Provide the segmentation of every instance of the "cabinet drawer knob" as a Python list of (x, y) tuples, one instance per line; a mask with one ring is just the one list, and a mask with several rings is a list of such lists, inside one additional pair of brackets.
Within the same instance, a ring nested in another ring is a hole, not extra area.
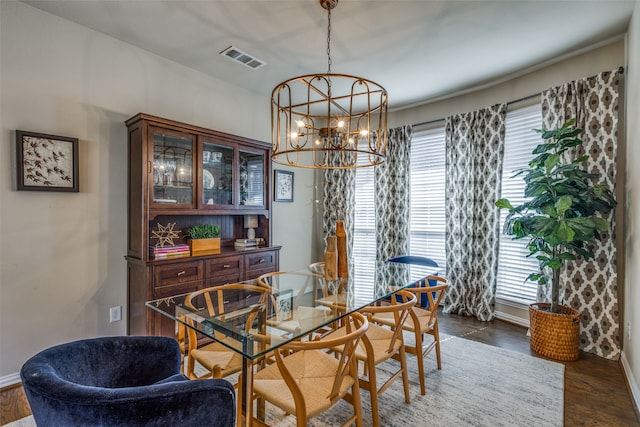
[(186, 271), (183, 270), (177, 273), (177, 276), (181, 276), (186, 274)]
[(232, 267), (228, 264), (226, 264), (222, 266), (224, 267), (222, 268), (228, 268)]
[(257, 264), (261, 264), (265, 262), (265, 258), (260, 258), (257, 262)]

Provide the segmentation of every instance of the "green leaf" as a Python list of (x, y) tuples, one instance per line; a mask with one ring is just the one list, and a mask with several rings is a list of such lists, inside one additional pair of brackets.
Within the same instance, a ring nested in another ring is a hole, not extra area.
[(544, 164), (546, 171), (548, 175), (552, 170), (558, 163), (560, 159), (560, 156), (556, 154), (551, 154), (553, 155), (549, 155), (547, 159), (545, 160)]
[(569, 242), (573, 241), (575, 235), (575, 231), (565, 222), (560, 222), (554, 231), (559, 240), (563, 242)]
[(496, 206), (501, 209), (513, 209), (513, 207), (509, 201), (510, 200), (502, 198), (498, 200), (495, 203)]
[(610, 227), (609, 221), (603, 218), (595, 217), (592, 220), (595, 226), (598, 231), (608, 231)]
[(572, 197), (566, 195), (559, 198), (556, 204), (557, 215), (560, 216), (564, 215), (564, 214), (572, 205)]

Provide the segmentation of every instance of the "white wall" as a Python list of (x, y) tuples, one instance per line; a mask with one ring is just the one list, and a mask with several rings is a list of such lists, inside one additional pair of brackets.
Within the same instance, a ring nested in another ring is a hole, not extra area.
[[(16, 374), (26, 359), (43, 348), (73, 339), (126, 333), (125, 322), (108, 323), (109, 307), (120, 305), (126, 310), (126, 205), (127, 149), (125, 119), (142, 112), (266, 141), (270, 140), (270, 113), (268, 96), (263, 98), (119, 41), (18, 2), (0, 1), (1, 66), (0, 189), (0, 379)], [(15, 129), (75, 137), (80, 139), (80, 193), (18, 192), (13, 189)], [(280, 265), (289, 269), (305, 267), (310, 261), (312, 192), (306, 193), (314, 174), (310, 172), (296, 170), (294, 203), (274, 203), (273, 243), (284, 245)]]
[(621, 37), (603, 46), (573, 57), (551, 61), (548, 66), (540, 65), (526, 74), (520, 73), (512, 78), (505, 77), (502, 82), (486, 88), (469, 93), (451, 97), (412, 108), (395, 111), (389, 114), (389, 123), (391, 128), (405, 124), (415, 124), (427, 121), (441, 119), (449, 115), (467, 112), (499, 103), (513, 101), (539, 93), (543, 90), (575, 79), (594, 75), (600, 72), (616, 68), (624, 64), (624, 41)]
[(626, 94), (627, 98), (626, 103), (627, 130), (626, 134), (627, 146), (627, 173), (625, 185), (626, 198), (625, 211), (626, 227), (624, 231), (626, 252), (626, 263), (624, 321), (625, 331), (623, 343), (623, 361), (636, 402), (640, 402), (640, 393), (638, 389), (640, 382), (640, 317), (637, 310), (640, 305), (640, 251), (637, 246), (640, 239), (640, 169), (637, 165), (640, 161), (640, 124), (638, 120), (640, 116), (640, 1), (637, 0), (627, 37), (627, 43)]

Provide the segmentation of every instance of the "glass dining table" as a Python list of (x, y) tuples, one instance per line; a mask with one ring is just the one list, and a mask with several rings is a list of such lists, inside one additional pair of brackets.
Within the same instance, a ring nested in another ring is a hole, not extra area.
[(238, 425), (251, 425), (253, 414), (252, 390), (254, 365), (269, 353), (293, 340), (302, 339), (335, 323), (350, 313), (389, 297), (395, 292), (415, 283), (410, 274), (410, 265), (401, 263), (370, 261), (350, 263), (348, 277), (327, 281), (323, 275), (310, 272), (310, 270), (269, 274), (262, 280), (270, 285), (265, 292), (255, 292), (256, 280), (245, 282), (247, 290), (236, 289), (221, 302), (223, 309), (213, 313), (202, 299), (193, 299), (186, 294), (148, 301), (147, 306), (200, 333), (202, 339), (218, 341), (232, 351), (241, 355), (243, 360), (241, 381), (238, 385), (238, 398), (241, 402), (242, 414), (238, 414)]

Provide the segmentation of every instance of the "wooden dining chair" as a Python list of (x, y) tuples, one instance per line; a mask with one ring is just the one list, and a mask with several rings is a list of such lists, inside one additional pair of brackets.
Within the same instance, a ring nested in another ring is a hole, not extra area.
[[(237, 341), (215, 331), (216, 341), (199, 346), (198, 335), (194, 328), (186, 327), (187, 336), (186, 363), (185, 375), (190, 379), (223, 378), (238, 372), (242, 369), (242, 355), (229, 349), (227, 345), (234, 346), (240, 345)], [(201, 317), (223, 316), (227, 314), (231, 316), (236, 307), (232, 302), (240, 297), (255, 299), (255, 303), (247, 315), (241, 316), (246, 332), (251, 329), (260, 309), (264, 309), (266, 291), (264, 287), (239, 283), (235, 283), (206, 288), (189, 294), (185, 299), (184, 303), (187, 308), (198, 312)], [(196, 369), (196, 362), (204, 368), (205, 372), (198, 373)], [(194, 322), (190, 317), (184, 316), (187, 322)]]
[[(316, 340), (291, 342), (274, 351), (276, 362), (257, 372), (253, 379), (253, 392), (256, 397), (262, 398), (285, 411), (286, 413), (295, 415), (298, 427), (307, 426), (308, 420), (329, 409), (343, 399), (353, 406), (354, 413), (343, 425), (351, 425), (354, 421), (357, 427), (363, 426), (358, 377), (357, 362), (354, 354), (361, 338), (370, 326), (364, 315), (354, 312), (347, 316), (344, 335), (330, 339), (325, 338)], [(331, 356), (327, 350), (340, 346), (343, 350), (338, 358)], [(261, 421), (254, 419), (255, 424), (266, 425)]]
[[(359, 377), (359, 386), (370, 392), (371, 412), (374, 427), (380, 427), (379, 412), (379, 396), (387, 390), (398, 377), (402, 376), (405, 399), (406, 404), (410, 404), (408, 374), (402, 328), (412, 309), (417, 303), (417, 295), (408, 291), (402, 290), (395, 293), (396, 298), (392, 298), (389, 302), (382, 305), (371, 305), (360, 310), (360, 312), (366, 314), (370, 321), (369, 328), (362, 338), (355, 352), (356, 359), (364, 364), (364, 375)], [(399, 361), (400, 367), (378, 388), (376, 367), (384, 362), (392, 359)], [(373, 316), (382, 314), (394, 320), (395, 329), (390, 329), (372, 323)], [(327, 335), (325, 339), (333, 339), (344, 335), (348, 332), (342, 327)], [(332, 349), (339, 353), (343, 351), (342, 347), (337, 346)]]
[[(428, 308), (417, 307), (413, 307), (410, 312), (408, 317), (402, 329), (412, 332), (415, 338), (415, 346), (405, 344), (406, 352), (415, 355), (417, 360), (421, 394), (425, 395), (424, 359), (435, 347), (438, 370), (442, 369), (441, 363), (440, 344), (440, 338), (438, 324), (437, 310), (448, 286), (445, 278), (438, 276), (427, 276), (418, 283), (416, 287), (405, 289), (419, 296), (426, 294), (429, 301)], [(376, 313), (370, 318), (373, 322), (390, 326), (392, 328), (396, 326), (395, 318), (386, 313)], [(424, 342), (425, 335), (431, 336), (434, 340), (428, 344)], [(434, 281), (438, 283), (436, 286), (429, 285), (429, 281)]]
[[(308, 287), (317, 277), (309, 275), (307, 278), (303, 279), (303, 275), (298, 276), (301, 280), (299, 288), (293, 289), (282, 289), (276, 277), (287, 273), (283, 272), (269, 272), (258, 277), (257, 281), (258, 285), (264, 287), (270, 291), (269, 294), (272, 306), (276, 312), (280, 311), (282, 303), (280, 298), (290, 292), (290, 310), (285, 319), (280, 318), (276, 316), (266, 320), (267, 324), (282, 330), (295, 333), (302, 329), (308, 330), (317, 328), (323, 325), (331, 309), (325, 306), (312, 306), (303, 304), (301, 299), (305, 296)], [(310, 299), (315, 303), (315, 298)]]

